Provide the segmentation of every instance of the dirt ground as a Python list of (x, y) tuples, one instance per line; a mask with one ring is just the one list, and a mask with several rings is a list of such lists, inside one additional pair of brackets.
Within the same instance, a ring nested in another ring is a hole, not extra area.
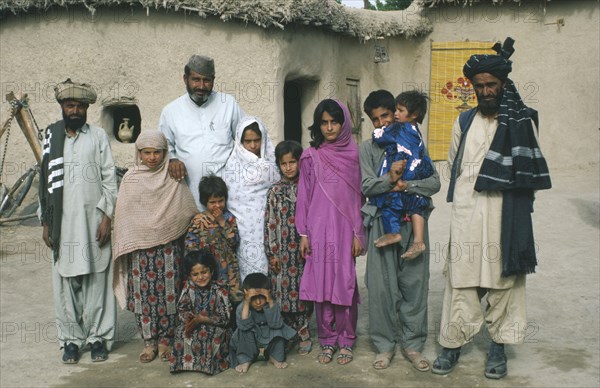
[[(0, 347), (1, 387), (74, 386), (119, 387), (146, 387), (179, 386), (191, 387), (234, 386), (471, 386), (500, 387), (514, 386), (547, 387), (600, 387), (599, 367), (600, 307), (599, 187), (600, 183), (598, 166), (572, 172), (552, 172), (554, 189), (538, 193), (535, 206), (534, 225), (540, 263), (537, 272), (527, 278), (529, 324), (525, 344), (507, 347), (510, 375), (499, 381), (488, 380), (483, 375), (484, 361), (489, 341), (485, 334), (478, 335), (473, 343), (464, 347), (458, 367), (446, 377), (416, 371), (399, 354), (387, 370), (377, 371), (371, 367), (374, 351), (368, 337), (367, 305), (369, 301), (362, 277), (365, 267), (365, 257), (357, 259), (362, 299), (354, 361), (347, 366), (318, 364), (316, 348), (309, 356), (300, 356), (293, 352), (288, 356), (289, 368), (279, 371), (267, 363), (255, 363), (244, 376), (230, 370), (213, 377), (192, 372), (170, 375), (167, 364), (157, 360), (148, 364), (138, 363), (137, 357), (143, 346), (131, 313), (119, 310), (117, 342), (107, 362), (91, 364), (88, 348), (83, 351), (81, 361), (76, 365), (63, 365), (56, 337), (51, 289), (51, 256), (41, 240), (41, 229), (34, 220), (0, 225), (0, 295), (1, 335)], [(439, 327), (444, 280), (442, 274), (445, 246), (448, 241), (450, 207), (445, 203), (446, 179), (444, 185), (434, 199), (437, 208), (430, 219), (431, 257), (431, 273), (429, 303), (429, 333), (425, 355), (433, 360), (440, 349), (435, 340)]]

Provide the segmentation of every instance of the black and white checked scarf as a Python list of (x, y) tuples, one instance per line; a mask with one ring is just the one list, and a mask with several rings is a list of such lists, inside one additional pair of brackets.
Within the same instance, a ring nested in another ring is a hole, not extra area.
[(49, 237), (53, 245), (54, 257), (55, 262), (59, 256), (62, 211), (63, 203), (64, 169), (64, 161), (63, 156), (66, 133), (64, 120), (61, 120), (49, 126), (46, 130), (46, 134), (43, 143), (42, 161), (40, 178), (39, 193), (41, 216), (41, 220), (42, 224), (47, 224), (49, 229)]
[(503, 191), (503, 199), (501, 241), (503, 265), (503, 276), (534, 273), (537, 262), (531, 215), (533, 211), (534, 190), (551, 189), (551, 182), (546, 161), (542, 154), (534, 132), (532, 121), (538, 126), (537, 111), (525, 106), (511, 80), (507, 78), (498, 114), (498, 127), (487, 154), (482, 164), (475, 185), (476, 191)]

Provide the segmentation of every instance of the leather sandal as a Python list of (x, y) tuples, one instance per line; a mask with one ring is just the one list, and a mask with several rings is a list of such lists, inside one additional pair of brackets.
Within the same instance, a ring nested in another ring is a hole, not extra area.
[(428, 359), (423, 356), (421, 352), (414, 350), (407, 350), (403, 349), (402, 354), (406, 359), (410, 361), (413, 367), (419, 371), (425, 372), (430, 370), (430, 363)]
[(143, 352), (139, 354), (139, 361), (142, 363), (148, 363), (152, 361), (156, 358), (158, 352), (157, 351), (156, 345), (147, 343), (144, 348)]
[(375, 357), (373, 364), (373, 368), (378, 370), (387, 369), (389, 366), (394, 355), (394, 352), (381, 352), (383, 353), (378, 353)]
[(105, 346), (104, 341), (98, 341), (91, 344), (91, 358), (92, 362), (100, 362), (104, 361), (108, 359), (108, 351), (107, 351)]
[(68, 343), (64, 345), (64, 352), (62, 358), (62, 362), (65, 364), (77, 364), (79, 360), (79, 348), (76, 344), (72, 343)]
[(434, 362), (431, 369), (432, 373), (440, 375), (445, 375), (451, 372), (457, 364), (459, 359), (460, 355), (461, 348), (443, 348), (442, 352), (438, 356)]
[(507, 358), (504, 351), (504, 345), (492, 342), (487, 358), (485, 370), (484, 374), (487, 378), (492, 379), (501, 379), (507, 375)]
[(162, 344), (158, 344), (158, 354), (161, 360), (161, 361), (165, 362), (170, 361), (171, 355), (171, 350), (172, 352), (171, 346), (166, 345)]

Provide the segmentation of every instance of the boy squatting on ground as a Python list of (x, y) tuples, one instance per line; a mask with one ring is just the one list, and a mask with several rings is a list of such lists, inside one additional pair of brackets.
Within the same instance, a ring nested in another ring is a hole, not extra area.
[(288, 364), (285, 361), (285, 351), (286, 341), (296, 336), (296, 331), (284, 324), (279, 305), (274, 302), (271, 293), (271, 281), (267, 276), (261, 273), (252, 273), (245, 278), (242, 284), (244, 296), (243, 302), (238, 306), (236, 314), (237, 328), (230, 343), (230, 366), (240, 373), (247, 372), (251, 363), (258, 360), (263, 361), (267, 359), (276, 367), (280, 369), (286, 368)]
[[(394, 115), (395, 123), (386, 127), (375, 129), (373, 133), (373, 141), (385, 150), (385, 159), (380, 169), (380, 176), (386, 174), (390, 169), (393, 163), (399, 160), (406, 160), (406, 165), (402, 174), (402, 179), (407, 181), (424, 179), (433, 175), (433, 166), (430, 158), (426, 155), (423, 141), (417, 123), (422, 123), (427, 110), (427, 96), (420, 91), (408, 91), (400, 94), (396, 97), (396, 110)], [(382, 209), (383, 223), (385, 234), (376, 240), (374, 245), (378, 248), (397, 243), (402, 239), (400, 232), (401, 223), (405, 214), (409, 215), (412, 223), (414, 238), (413, 244), (401, 257), (407, 260), (415, 259), (426, 249), (424, 241), (424, 231), (425, 221), (424, 214), (430, 206), (430, 199), (424, 196), (402, 192), (390, 192), (374, 196), (370, 199), (376, 206)]]

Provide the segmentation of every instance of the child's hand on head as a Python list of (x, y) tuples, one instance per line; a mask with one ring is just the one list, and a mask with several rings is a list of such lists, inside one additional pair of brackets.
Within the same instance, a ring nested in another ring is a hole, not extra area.
[(245, 289), (243, 290), (244, 294), (244, 301), (248, 302), (249, 303), (254, 296), (258, 295), (257, 290), (253, 288), (249, 289)]
[(264, 289), (258, 289), (259, 294), (265, 297), (268, 304), (271, 305), (273, 300), (272, 297), (271, 290), (262, 288)]

